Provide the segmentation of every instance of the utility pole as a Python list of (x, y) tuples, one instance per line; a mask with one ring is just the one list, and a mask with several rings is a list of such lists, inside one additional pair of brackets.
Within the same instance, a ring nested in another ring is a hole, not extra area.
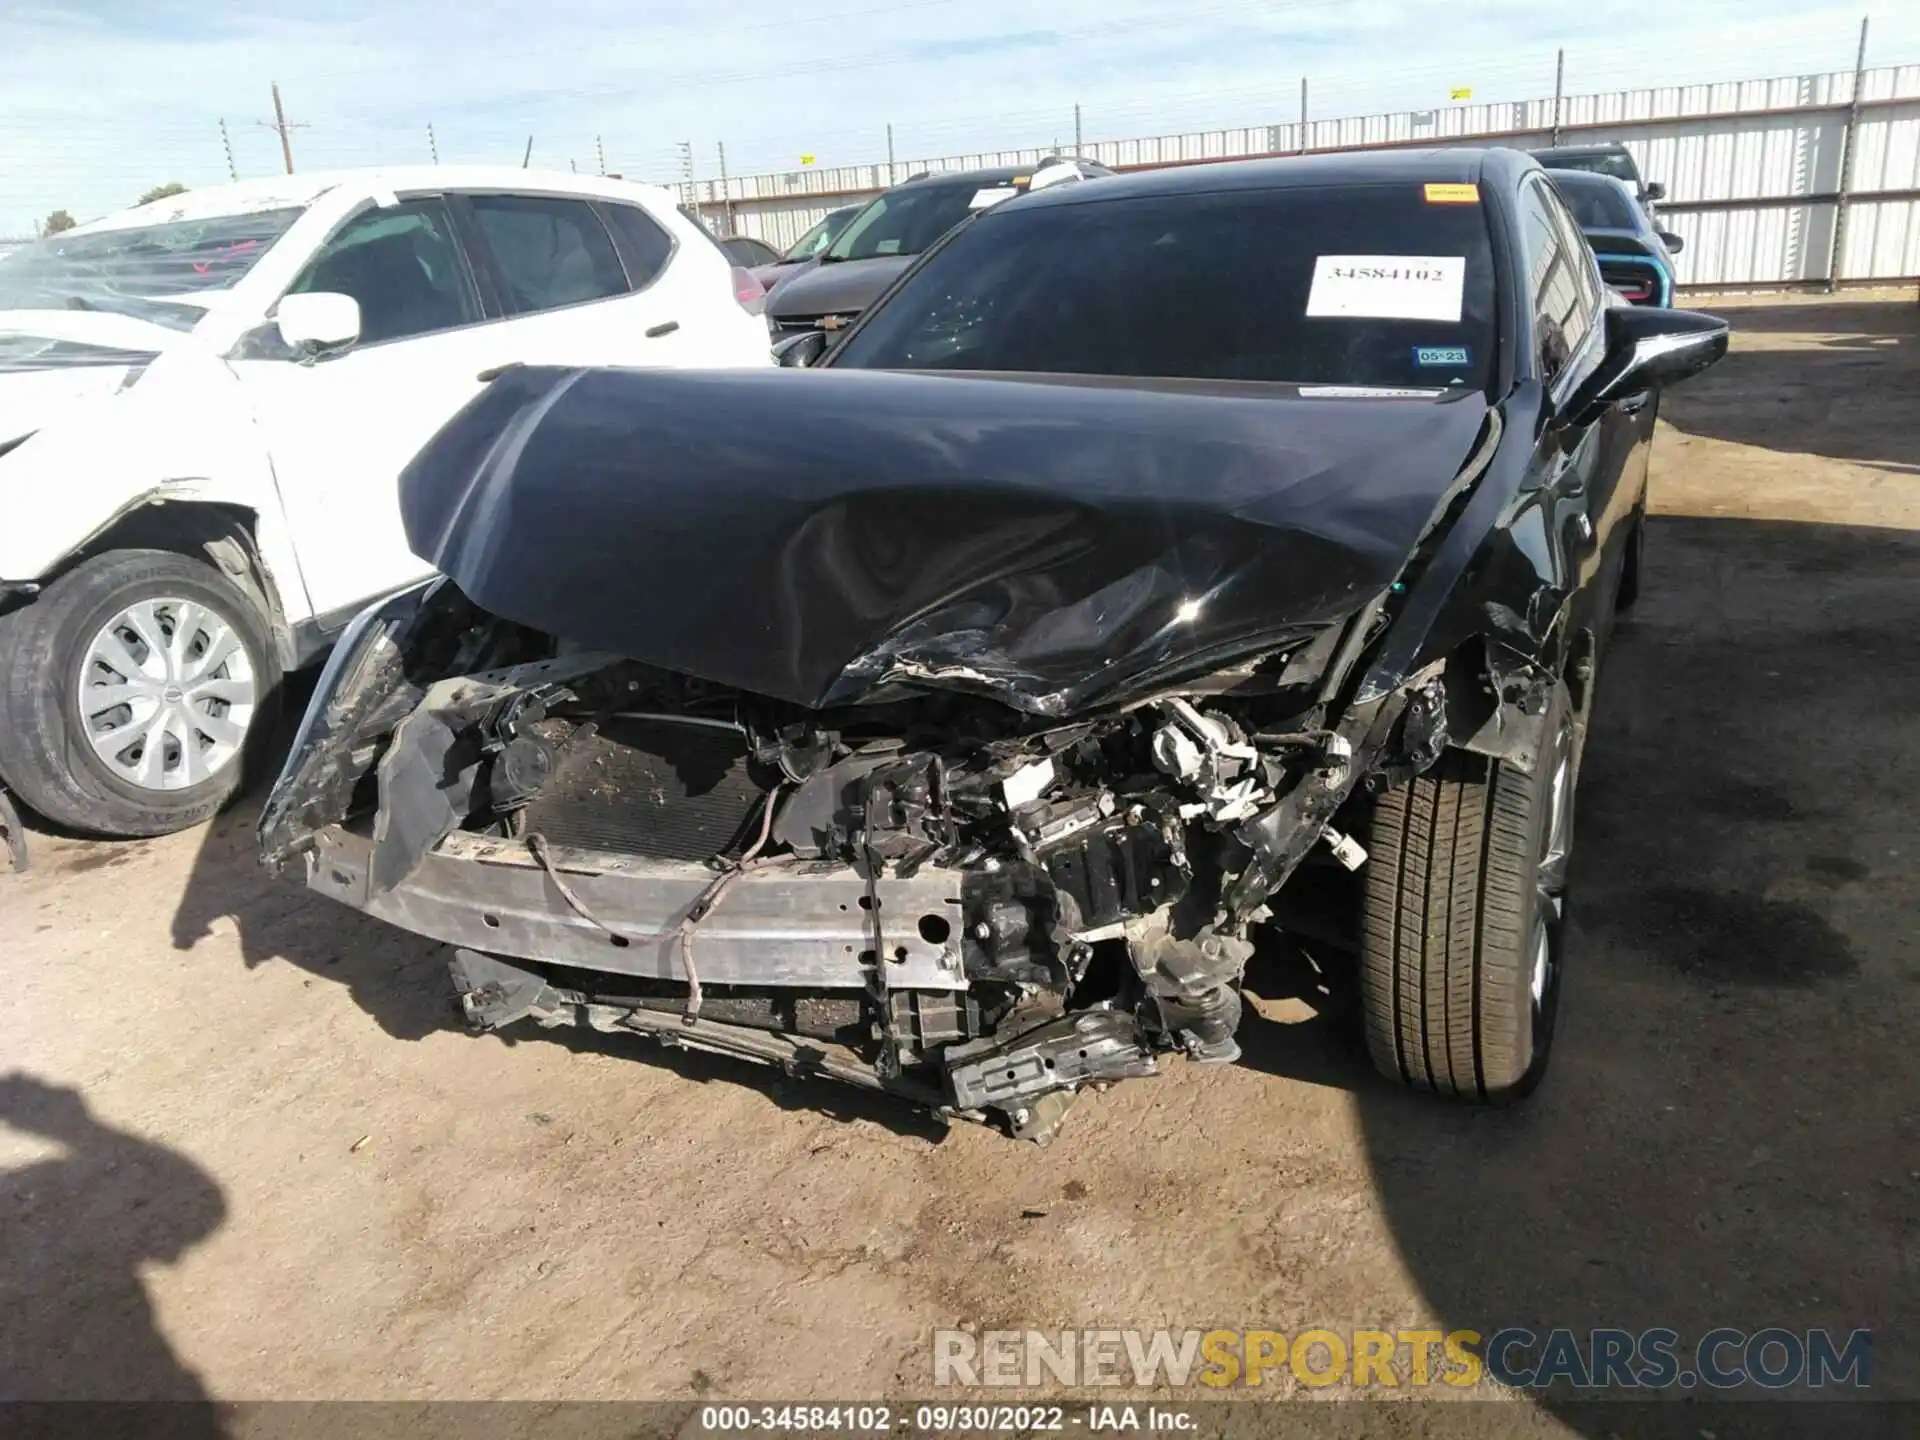
[(602, 176), (606, 176), (606, 168), (602, 136), (596, 135), (596, 153), (599, 172)]
[(306, 128), (304, 122), (288, 122), (285, 117), (281, 94), (276, 80), (270, 84), (275, 118), (272, 122), (255, 122), (276, 131), (280, 141), (286, 174), (294, 174), (294, 165), (290, 145), (290, 130), (298, 128)]
[(527, 140), (526, 146), (523, 155), (523, 169), (529, 168), (534, 137), (531, 133)]
[(1300, 92), (1300, 115), (1297, 153), (1304, 154), (1308, 147), (1308, 79), (1303, 75), (1301, 79)]
[(729, 237), (735, 233), (734, 219), (729, 188), (724, 142), (717, 142), (717, 147), (724, 231)]
[(1077, 101), (1074, 106), (1074, 153), (1076, 157), (1080, 156), (1082, 149), (1082, 111), (1081, 106)]
[(230, 177), (234, 181), (238, 180), (237, 169), (232, 151), (229, 133), (225, 120), (221, 117), (219, 124), (222, 142)]
[(1838, 290), (1844, 265), (1849, 205), (1863, 100), (1864, 75), (1869, 23), (1867, 17), (1862, 17), (1850, 105), (1843, 141), (1839, 189), (1836, 199), (1833, 238), (1828, 271), (1827, 292), (1834, 293)]
[(1560, 143), (1564, 86), (1564, 49), (1557, 50), (1555, 88), (1553, 106), (1550, 144), (1557, 147)]
[(440, 163), (437, 148), (437, 140), (432, 122), (428, 122), (426, 128), (432, 162), (436, 166)]
[(898, 184), (895, 157), (893, 125), (889, 121), (886, 126), (886, 133), (888, 164), (888, 185)]

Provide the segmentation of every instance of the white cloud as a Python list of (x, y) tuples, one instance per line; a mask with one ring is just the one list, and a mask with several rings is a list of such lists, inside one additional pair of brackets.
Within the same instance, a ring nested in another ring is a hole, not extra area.
[[(1491, 0), (1464, 11), (1388, 0), (1199, 0), (1181, 9), (1157, 0), (825, 0), (806, 12), (769, 0), (738, 0), (723, 12), (685, 0), (574, 0), (551, 7), (437, 0), (411, 7), (263, 0), (227, 13), (161, 0), (131, 10), (113, 0), (10, 9), (0, 23), (9, 80), (0, 91), (0, 235), (23, 232), (57, 205), (84, 217), (116, 209), (161, 180), (207, 185), (227, 178), (218, 121), (224, 117), (242, 176), (276, 170), (279, 143), (267, 128), (269, 79), (281, 80), (301, 167), (426, 160), (431, 121), (443, 160), (515, 160), (532, 133), (536, 163), (597, 168), (596, 135), (611, 167), (645, 179), (673, 176), (677, 140), (694, 139), (701, 173), (713, 174), (716, 142), (725, 141), (734, 173), (792, 165), (804, 150), (827, 164), (883, 159), (889, 121), (903, 160), (978, 148), (1070, 142), (1076, 101), (1091, 139), (1293, 119), (1301, 74), (1311, 75), (1314, 113), (1325, 116), (1444, 104), (1449, 85), (1474, 85), (1478, 99), (1550, 94), (1554, 47), (1566, 45), (1570, 91), (1850, 66), (1858, 12), (1852, 5), (1786, 0), (1703, 0), (1658, 14), (1621, 0), (1552, 5)], [(1877, 17), (1871, 60), (1920, 60), (1920, 15)]]

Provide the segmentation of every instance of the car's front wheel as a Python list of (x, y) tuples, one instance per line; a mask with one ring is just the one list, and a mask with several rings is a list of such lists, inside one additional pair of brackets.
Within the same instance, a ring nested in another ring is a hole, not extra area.
[(213, 815), (240, 789), (274, 723), (280, 679), (263, 616), (248, 598), (212, 566), (172, 552), (132, 550), (94, 556), (54, 582), (35, 602), (0, 618), (0, 774), (28, 805), (55, 822), (83, 831), (114, 836), (153, 836), (185, 828)]
[(1373, 810), (1364, 889), (1360, 989), (1369, 1048), (1377, 1067), (1392, 1079), (1468, 1101), (1498, 1103), (1523, 1097), (1537, 1087), (1546, 1067), (1556, 1022), (1561, 975), (1562, 931), (1578, 753), (1568, 691), (1557, 684), (1545, 721), (1541, 754), (1532, 773), (1477, 755), (1451, 750), (1428, 772), (1379, 798)]

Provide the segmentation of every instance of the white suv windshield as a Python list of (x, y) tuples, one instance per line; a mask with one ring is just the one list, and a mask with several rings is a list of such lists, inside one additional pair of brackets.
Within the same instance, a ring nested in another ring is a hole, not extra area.
[(304, 209), (298, 206), (250, 213), (178, 220), (159, 224), (52, 235), (0, 262), (0, 310), (41, 309), (92, 310), (131, 315), (174, 329), (187, 330), (205, 313), (207, 293), (229, 290), (287, 230)]

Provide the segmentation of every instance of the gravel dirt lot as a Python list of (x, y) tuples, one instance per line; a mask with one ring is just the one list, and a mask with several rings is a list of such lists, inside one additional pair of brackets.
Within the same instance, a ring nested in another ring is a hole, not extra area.
[[(1569, 961), (1555, 1074), (1529, 1107), (1481, 1114), (1398, 1093), (1373, 1075), (1337, 1001), (1262, 970), (1237, 1067), (1167, 1071), (1083, 1100), (1051, 1149), (934, 1123), (888, 1100), (647, 1045), (542, 1033), (476, 1039), (454, 1022), (442, 950), (262, 876), (253, 863), (251, 804), (198, 831), (148, 843), (98, 844), (36, 833), (34, 870), (0, 878), (0, 979), (9, 1004), (0, 1064), (0, 1396), (294, 1398), (846, 1398), (929, 1394), (934, 1326), (1539, 1327), (1872, 1327), (1876, 1392), (1920, 1399), (1920, 645), (1920, 309), (1911, 297), (1761, 298), (1723, 306), (1738, 331), (1728, 360), (1664, 402), (1642, 602), (1608, 655), (1580, 801)], [(1481, 1413), (1484, 1429), (1601, 1435), (1621, 1427), (1550, 1400)]]

